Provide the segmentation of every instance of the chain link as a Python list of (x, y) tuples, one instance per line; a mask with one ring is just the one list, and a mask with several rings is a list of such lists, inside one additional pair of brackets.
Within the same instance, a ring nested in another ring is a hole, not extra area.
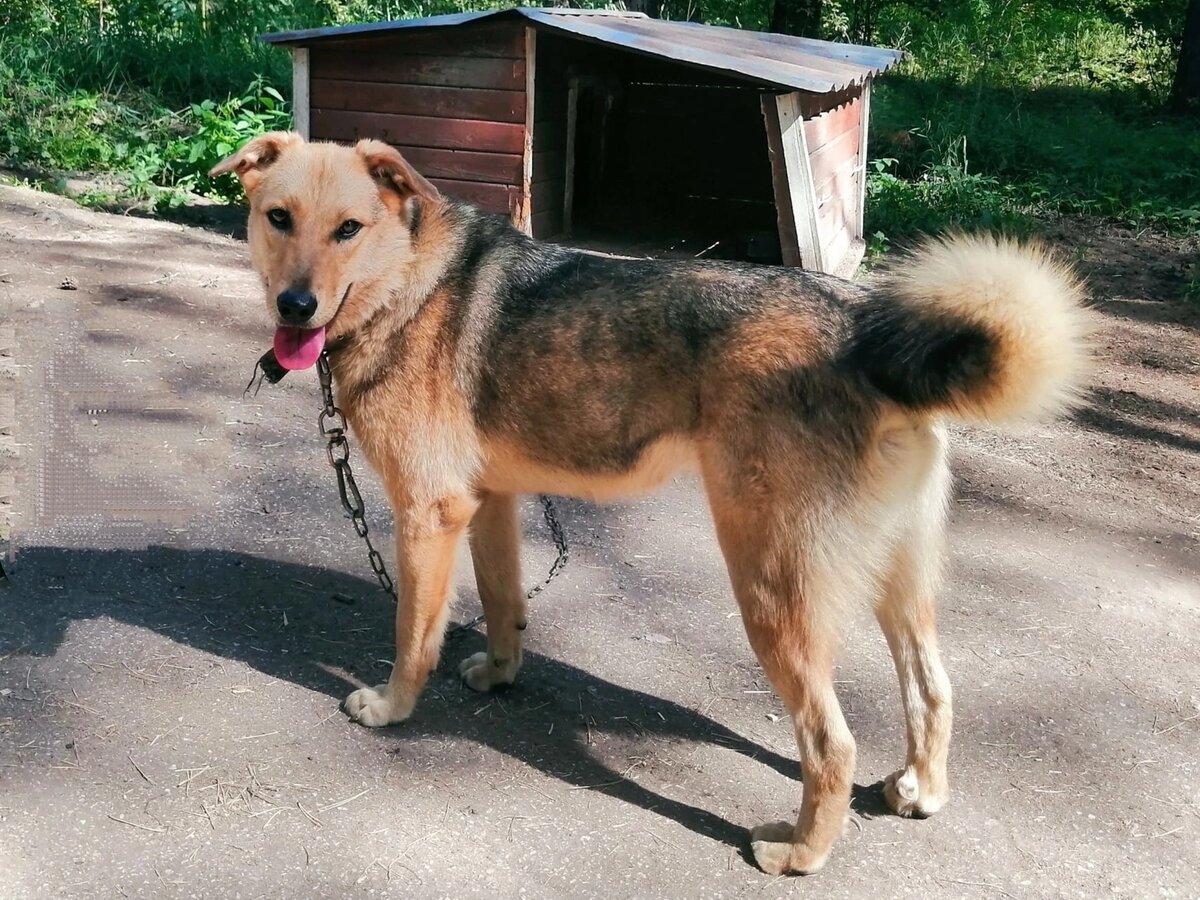
[[(346, 419), (335, 403), (332, 387), (332, 376), (327, 353), (322, 352), (317, 362), (317, 370), (324, 408), (317, 419), (320, 432), (327, 441), (326, 451), (329, 462), (336, 472), (340, 501), (356, 532), (364, 541), (368, 550), (368, 561), (382, 589), (396, 601), (397, 595), (393, 580), (388, 572), (382, 556), (371, 541), (365, 515), (365, 506), (351, 469)], [(561, 525), (557, 518), (551, 498), (546, 495), (539, 495), (543, 517), (551, 533), (557, 555), (544, 580), (533, 587), (526, 594), (526, 600), (530, 600), (542, 591), (565, 567), (569, 560), (569, 548)], [(483, 615), (452, 629), (452, 633), (471, 629), (485, 620)]]
[(337, 476), (339, 495), (343, 508), (352, 521), (356, 532), (364, 541), (368, 550), (368, 561), (382, 589), (395, 600), (396, 594), (394, 583), (386, 568), (383, 558), (371, 541), (365, 515), (365, 506), (350, 466), (345, 417), (335, 404), (332, 389), (332, 377), (327, 355), (323, 352), (317, 362), (318, 375), (324, 406), (318, 420), (320, 431), (327, 440), (327, 457)]

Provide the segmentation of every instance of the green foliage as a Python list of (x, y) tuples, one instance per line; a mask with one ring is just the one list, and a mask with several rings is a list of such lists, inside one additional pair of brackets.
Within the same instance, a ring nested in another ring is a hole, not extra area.
[(214, 165), (258, 133), (291, 127), (291, 115), (286, 101), (277, 90), (257, 79), (243, 95), (232, 97), (219, 104), (209, 99), (192, 104), (180, 114), (182, 136), (170, 142), (164, 150), (156, 182), (231, 200), (242, 194), (235, 180), (214, 181), (206, 175)]
[(949, 227), (1026, 227), (1036, 218), (1065, 213), (1097, 214), (1137, 225), (1152, 225), (1194, 233), (1200, 230), (1200, 132), (1193, 122), (1165, 117), (1161, 112), (1169, 87), (1185, 3), (1138, 0), (1060, 0), (1044, 4), (1011, 0), (952, 0), (948, 2), (875, 3), (846, 0), (836, 7), (852, 12), (842, 18), (847, 35), (867, 15), (876, 41), (908, 50), (907, 61), (877, 84), (872, 109), (872, 152), (894, 162), (869, 174), (868, 227), (900, 235)]
[[(1186, 233), (1200, 230), (1200, 134), (1194, 123), (1162, 117), (1123, 96), (1077, 88), (998, 89), (897, 76), (879, 84), (873, 106), (872, 150), (893, 160), (892, 167), (872, 174), (869, 183), (873, 203), (867, 207), (872, 226), (901, 232), (936, 229), (940, 224), (971, 225), (971, 202), (979, 206), (973, 223), (985, 227), (1001, 219), (1071, 213), (1102, 215), (1138, 226), (1155, 225)], [(887, 179), (903, 182), (907, 194)], [(913, 201), (905, 215), (904, 196)]]
[(157, 206), (182, 203), (188, 191), (228, 200), (241, 195), (235, 181), (214, 182), (206, 174), (214, 164), (258, 132), (289, 127), (292, 119), (285, 100), (279, 92), (258, 78), (239, 94), (220, 102), (204, 100), (174, 112), (158, 105), (145, 94), (122, 94), (122, 102), (79, 88), (68, 90), (48, 77), (32, 78), (27, 71), (19, 78), (9, 64), (0, 62), (0, 159), (48, 170), (120, 173), (121, 198), (102, 192), (81, 198), (95, 205), (111, 205), (108, 200), (152, 200)]

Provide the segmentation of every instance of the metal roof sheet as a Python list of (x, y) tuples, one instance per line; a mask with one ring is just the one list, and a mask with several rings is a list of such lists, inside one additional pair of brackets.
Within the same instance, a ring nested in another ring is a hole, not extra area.
[(268, 43), (303, 45), (382, 35), (412, 29), (454, 27), (476, 22), (519, 17), (540, 28), (582, 39), (768, 86), (820, 93), (840, 90), (886, 70), (903, 58), (901, 51), (699, 24), (652, 19), (635, 12), (518, 7), (505, 10), (443, 15), (425, 18), (267, 34), (262, 39)]

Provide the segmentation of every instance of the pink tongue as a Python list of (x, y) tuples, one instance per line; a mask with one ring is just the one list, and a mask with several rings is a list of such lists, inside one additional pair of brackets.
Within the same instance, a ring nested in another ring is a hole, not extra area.
[(316, 363), (325, 344), (326, 328), (306, 329), (282, 326), (277, 328), (273, 344), (276, 359), (283, 368), (290, 370), (300, 370), (309, 368)]

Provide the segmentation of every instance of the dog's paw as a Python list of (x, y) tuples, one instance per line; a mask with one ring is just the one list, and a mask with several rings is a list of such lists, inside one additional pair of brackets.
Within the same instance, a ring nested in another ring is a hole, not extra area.
[(460, 666), (460, 674), (466, 684), (474, 690), (481, 692), (488, 692), (494, 688), (509, 685), (514, 682), (519, 664), (512, 661), (498, 660), (489, 661), (487, 652), (478, 652), (463, 660)]
[(351, 719), (367, 727), (379, 727), (404, 721), (412, 713), (412, 704), (397, 703), (395, 699), (389, 692), (386, 683), (373, 688), (367, 687), (359, 689), (350, 694), (343, 703), (343, 707)]
[(947, 799), (945, 792), (938, 794), (931, 791), (922, 789), (916, 773), (912, 768), (906, 768), (893, 773), (884, 780), (883, 792), (885, 801), (890, 809), (898, 815), (907, 817), (926, 818), (931, 816), (943, 806)]
[(777, 822), (757, 826), (751, 830), (751, 848), (755, 861), (764, 872), (771, 875), (799, 874), (804, 875), (815, 873), (825, 864), (829, 853), (816, 853), (803, 844), (794, 843), (795, 824), (788, 822)]

